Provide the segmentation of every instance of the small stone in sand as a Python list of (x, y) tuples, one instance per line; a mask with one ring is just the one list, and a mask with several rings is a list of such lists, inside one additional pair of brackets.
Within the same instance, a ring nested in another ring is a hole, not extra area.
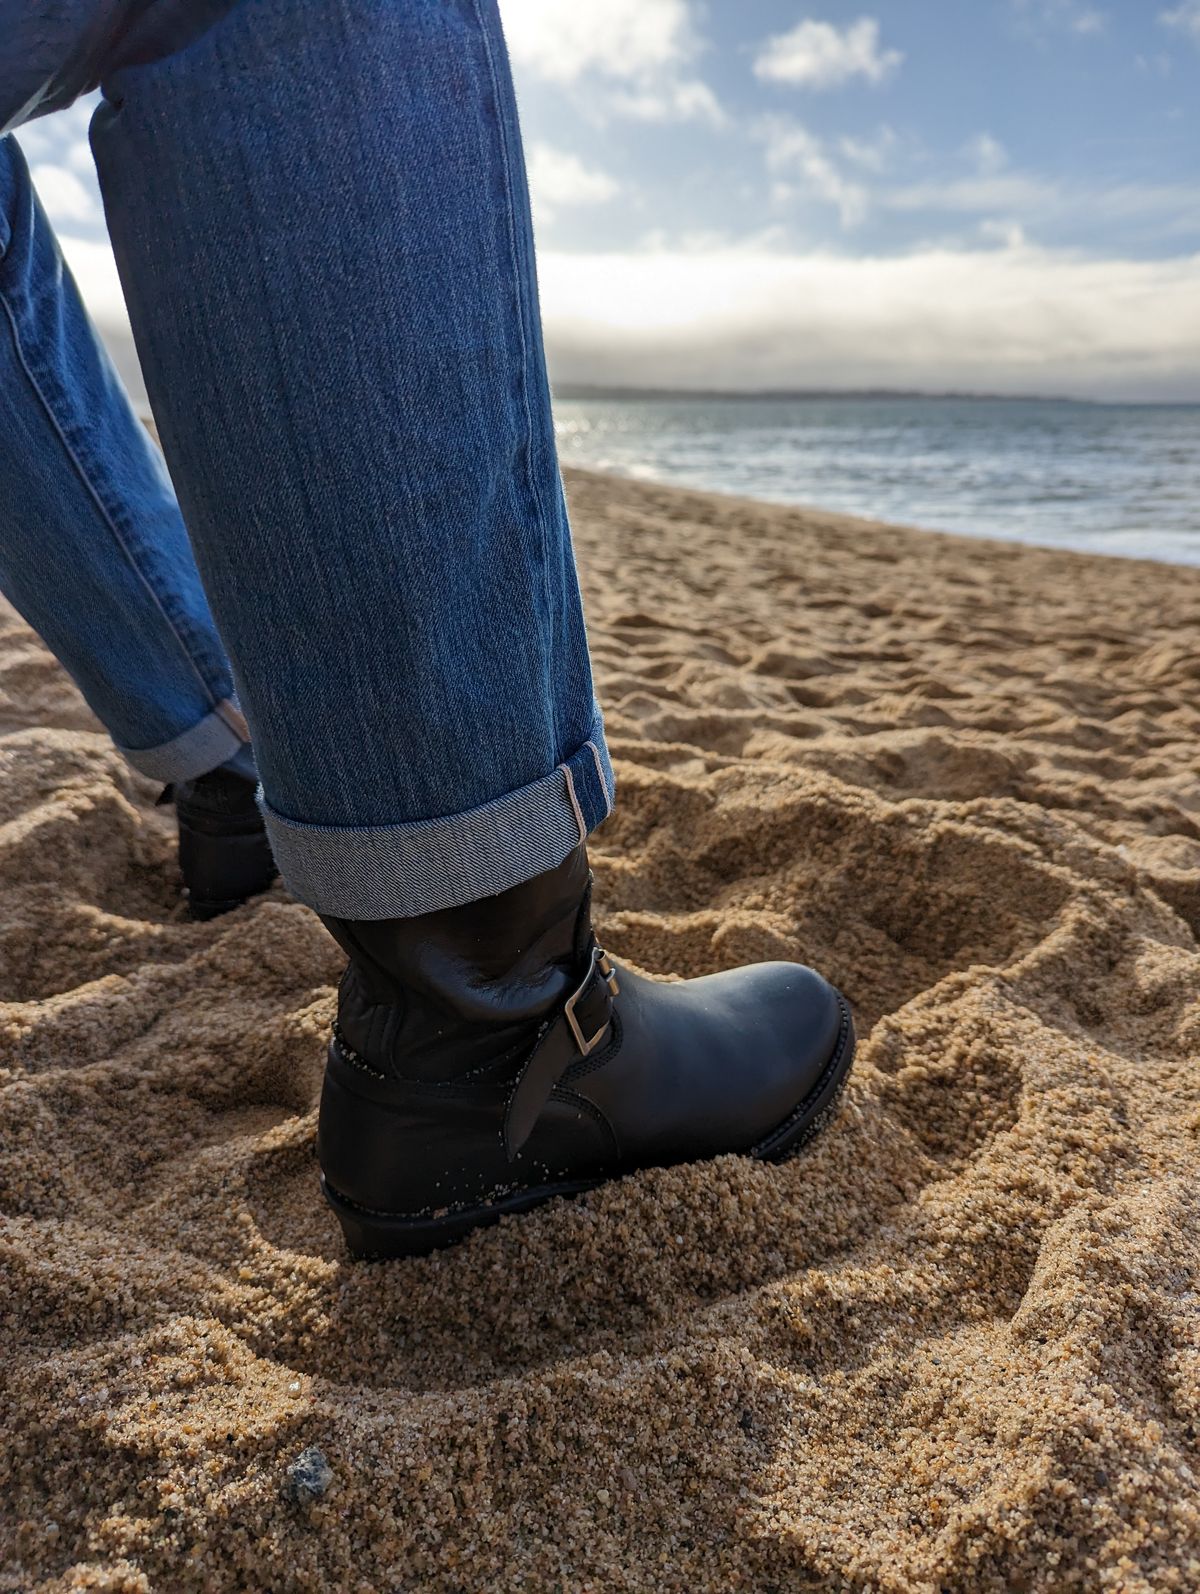
[(323, 1497), (333, 1480), (333, 1472), (320, 1449), (314, 1446), (305, 1449), (287, 1468), (283, 1493), (285, 1498), (298, 1505), (309, 1504)]

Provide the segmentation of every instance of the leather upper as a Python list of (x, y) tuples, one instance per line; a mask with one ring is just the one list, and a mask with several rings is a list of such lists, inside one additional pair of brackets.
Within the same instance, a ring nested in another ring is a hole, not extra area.
[(832, 987), (810, 967), (776, 961), (674, 983), (651, 980), (620, 968), (613, 1041), (573, 1080), (567, 1075), (566, 1089), (593, 1104), (614, 1127), (623, 1161), (631, 1165), (699, 1158), (752, 1147), (786, 1119), (815, 1083), (837, 1044), (843, 1012)]
[(459, 1076), (530, 1050), (541, 1024), (570, 993), (587, 938), (590, 875), (584, 848), (578, 848), (557, 868), (498, 895), (459, 907), (410, 918), (375, 921), (322, 920), (351, 958), (339, 994), (339, 1029), (345, 1042), (388, 1076), (426, 1080)]
[(491, 1202), (523, 1189), (574, 1181), (593, 1182), (635, 1168), (755, 1149), (791, 1117), (821, 1082), (849, 1021), (845, 1005), (823, 977), (802, 965), (775, 962), (670, 984), (616, 968), (607, 979), (590, 928), (587, 858), (580, 848), (560, 869), (496, 898), (416, 919), (359, 924), (325, 921), (353, 959), (342, 986), (321, 1109), (317, 1149), (326, 1180), (341, 1198), (369, 1213), (409, 1217)]

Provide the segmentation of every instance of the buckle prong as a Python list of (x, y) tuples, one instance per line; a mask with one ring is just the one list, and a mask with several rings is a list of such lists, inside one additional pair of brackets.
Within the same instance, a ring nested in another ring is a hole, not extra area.
[(608, 984), (611, 996), (616, 997), (619, 993), (619, 985), (614, 968), (606, 952), (598, 948), (598, 956), (597, 960), (600, 971)]

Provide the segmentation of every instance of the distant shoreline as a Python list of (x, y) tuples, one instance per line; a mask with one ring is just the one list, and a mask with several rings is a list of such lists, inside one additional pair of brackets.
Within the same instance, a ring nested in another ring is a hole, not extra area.
[(1072, 396), (907, 389), (697, 389), (649, 388), (564, 382), (552, 384), (553, 399), (574, 402), (679, 402), (690, 401), (725, 402), (748, 401), (941, 401), (1055, 405), (1094, 408), (1190, 409), (1200, 407), (1200, 400), (1145, 400), (1099, 399)]

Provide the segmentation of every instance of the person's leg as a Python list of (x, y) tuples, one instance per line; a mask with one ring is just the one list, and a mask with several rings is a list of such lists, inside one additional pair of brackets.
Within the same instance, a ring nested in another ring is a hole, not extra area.
[(253, 736), (275, 855), (292, 894), (323, 912), (359, 919), (420, 914), (501, 891), (560, 863), (612, 807), (613, 780), (596, 703), (555, 446), (543, 356), (523, 161), (499, 24), (491, 0), (404, 4), (359, 0), (254, 0), (169, 57), (110, 73), (91, 131), (108, 217), (155, 417)]
[(206, 773), (239, 753), (248, 736), (234, 699), (231, 675), (208, 608), (168, 475), (95, 332), (37, 198), (18, 142), (9, 135), (0, 146), (0, 590), (50, 646), (133, 767), (156, 780), (173, 783)]
[(494, 0), (247, 0), (172, 55), (110, 73), (92, 131), (114, 242), (154, 407), (205, 582), (249, 717), (283, 876), (349, 951), (320, 1116), (318, 1148), (329, 1196), (355, 1251), (411, 1252), (442, 1243), (500, 1215), (639, 1167), (735, 1150), (775, 1158), (799, 1146), (826, 1118), (850, 1067), (854, 1036), (846, 1002), (812, 970), (780, 963), (667, 985), (612, 967), (592, 934), (584, 837), (608, 812), (614, 789), (596, 705), (555, 453), (538, 315), (529, 210), (512, 90)]
[(193, 917), (213, 917), (267, 886), (275, 873), (254, 799), (256, 778), (244, 720), (232, 697), (231, 675), (202, 590), (177, 504), (161, 458), (141, 425), (88, 317), (34, 190), (23, 155), (12, 136), (0, 140), (0, 589), (57, 654), (134, 769), (169, 785), (175, 796), (182, 873)]

